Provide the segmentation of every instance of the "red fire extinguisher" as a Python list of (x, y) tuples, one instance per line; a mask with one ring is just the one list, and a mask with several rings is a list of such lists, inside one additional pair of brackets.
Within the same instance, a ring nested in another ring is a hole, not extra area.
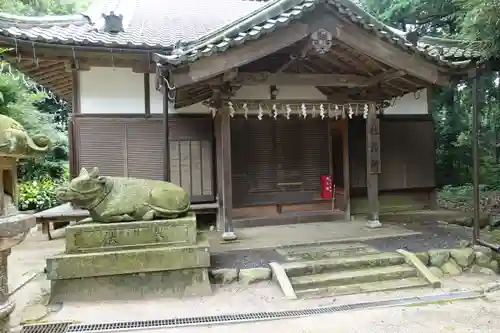
[(321, 197), (324, 199), (332, 199), (333, 197), (333, 190), (332, 177), (329, 175), (321, 175), (320, 179), (322, 191), (321, 189)]

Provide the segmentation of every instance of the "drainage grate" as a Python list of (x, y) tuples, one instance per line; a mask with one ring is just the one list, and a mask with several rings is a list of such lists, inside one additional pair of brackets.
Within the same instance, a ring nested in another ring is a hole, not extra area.
[(67, 332), (69, 327), (71, 324), (71, 322), (59, 322), (57, 323), (32, 324), (23, 325), (21, 333), (63, 333)]
[(331, 306), (310, 309), (292, 310), (235, 314), (218, 315), (197, 317), (177, 318), (157, 320), (105, 323), (101, 324), (72, 324), (64, 323), (33, 325), (27, 325), (23, 326), (22, 333), (86, 333), (111, 332), (146, 329), (155, 329), (194, 326), (214, 325), (286, 319), (315, 315), (356, 310), (384, 307), (415, 305), (432, 302), (442, 302), (472, 298), (477, 298), (483, 296), (482, 292), (478, 291), (460, 291), (450, 293), (417, 297), (400, 298), (377, 301)]

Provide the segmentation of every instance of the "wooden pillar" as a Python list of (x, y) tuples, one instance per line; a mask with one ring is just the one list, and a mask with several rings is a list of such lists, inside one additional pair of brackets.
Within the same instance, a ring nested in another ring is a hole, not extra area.
[(215, 118), (216, 142), (217, 168), (217, 181), (219, 208), (218, 210), (217, 223), (218, 230), (222, 232), (222, 239), (226, 241), (236, 240), (237, 237), (233, 230), (232, 217), (232, 212), (233, 208), (232, 201), (232, 187), (231, 152), (231, 118), (229, 112), (228, 106), (226, 102), (222, 102), (218, 110)]
[[(333, 182), (337, 183), (334, 177), (333, 155), (332, 139), (333, 141), (332, 132), (331, 120), (329, 119), (327, 123), (327, 129), (328, 145), (329, 167), (329, 175), (332, 180), (332, 190), (334, 189), (333, 186)], [(331, 202), (331, 208), (332, 212), (335, 211), (336, 207), (336, 194), (334, 191), (333, 194)]]
[(368, 206), (369, 208), (367, 220), (368, 221), (367, 226), (371, 228), (381, 227), (379, 219), (379, 208), (378, 185), (378, 175), (380, 172), (380, 131), (379, 120), (377, 117), (375, 105), (372, 102), (369, 106), (369, 110), (366, 122), (366, 162), (367, 160), (366, 168), (367, 186)]
[(345, 215), (345, 220), (351, 220), (351, 213), (350, 190), (350, 174), (349, 151), (349, 123), (348, 119), (344, 119), (343, 121), (342, 131), (343, 167), (343, 185), (344, 189)]
[(162, 76), (163, 82), (162, 81), (163, 103), (163, 120), (164, 152), (163, 156), (164, 160), (164, 180), (169, 182), (171, 178), (170, 173), (170, 151), (169, 128), (169, 111), (173, 106), (175, 101), (170, 100), (171, 97), (175, 97), (174, 92), (169, 89), (167, 82), (168, 78)]
[(3, 159), (0, 155), (0, 216), (4, 215), (4, 213), (6, 210), (5, 200), (4, 197), (5, 193), (4, 186), (4, 179), (3, 181), (4, 175), (4, 170), (2, 165), (3, 161)]
[(69, 173), (70, 179), (75, 178), (79, 174), (78, 165), (79, 162), (78, 157), (78, 145), (76, 142), (75, 123), (75, 115), (81, 114), (81, 102), (80, 79), (80, 73), (76, 64), (73, 64), (72, 71), (72, 113), (68, 121), (68, 128), (69, 162)]
[(223, 183), (222, 178), (222, 165), (221, 142), (222, 136), (221, 117), (218, 111), (214, 119), (214, 127), (215, 153), (215, 157), (214, 161), (216, 169), (216, 188), (217, 192), (216, 199), (218, 207), (217, 211), (216, 224), (217, 231), (222, 232), (224, 231), (225, 220), (222, 202), (223, 200), (222, 194), (223, 192), (222, 187)]
[(148, 73), (144, 73), (144, 100), (144, 105), (145, 117), (147, 118), (151, 117), (151, 99), (150, 74)]

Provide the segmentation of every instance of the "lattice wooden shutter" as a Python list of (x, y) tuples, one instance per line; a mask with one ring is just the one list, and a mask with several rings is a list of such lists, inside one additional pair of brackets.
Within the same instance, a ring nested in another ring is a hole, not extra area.
[(303, 181), (303, 143), (304, 139), (302, 134), (304, 122), (297, 118), (293, 118), (289, 120), (282, 118), (276, 120), (275, 124), (276, 128), (276, 178), (277, 186), (279, 191), (293, 191), (302, 189)]
[(161, 120), (145, 119), (134, 119), (126, 121), (127, 169), (127, 176), (132, 177), (159, 180), (163, 180), (164, 176), (164, 161), (163, 157), (164, 153), (163, 125)]
[(265, 118), (261, 120), (255, 119), (248, 119), (246, 126), (247, 131), (245, 136), (248, 156), (249, 193), (255, 193), (272, 192), (276, 190), (276, 178), (275, 149), (274, 134), (276, 125), (273, 119)]
[(125, 141), (125, 124), (117, 119), (95, 118), (75, 118), (75, 125), (77, 133), (78, 151), (78, 170), (82, 167), (89, 169), (93, 167), (98, 167), (101, 175), (112, 176), (125, 176)]
[(302, 157), (303, 165), (302, 169), (303, 175), (303, 184), (302, 189), (305, 191), (313, 191), (320, 195), (321, 187), (320, 176), (324, 174), (329, 174), (329, 146), (328, 141), (329, 137), (328, 132), (328, 125), (327, 120), (323, 120), (320, 118), (315, 118), (311, 119), (306, 119), (302, 121)]

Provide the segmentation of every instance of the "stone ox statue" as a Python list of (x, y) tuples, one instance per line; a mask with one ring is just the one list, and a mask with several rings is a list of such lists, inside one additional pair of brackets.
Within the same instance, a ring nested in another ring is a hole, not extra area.
[(29, 136), (21, 124), (11, 118), (4, 115), (0, 115), (0, 155), (4, 154), (16, 156), (38, 156), (47, 153), (51, 148), (51, 143), (49, 137), (42, 135), (38, 135), (31, 137)]
[(97, 222), (104, 223), (139, 221), (145, 221), (157, 219), (172, 219), (186, 215), (190, 208), (190, 199), (188, 193), (182, 188), (172, 183), (162, 181), (120, 177), (108, 177), (99, 175), (99, 170), (95, 167), (90, 173), (83, 167), (79, 175), (71, 181), (68, 187), (58, 189), (57, 195), (62, 201), (69, 202), (76, 206), (88, 210), (90, 214), (90, 219), (84, 219), (81, 223)]

